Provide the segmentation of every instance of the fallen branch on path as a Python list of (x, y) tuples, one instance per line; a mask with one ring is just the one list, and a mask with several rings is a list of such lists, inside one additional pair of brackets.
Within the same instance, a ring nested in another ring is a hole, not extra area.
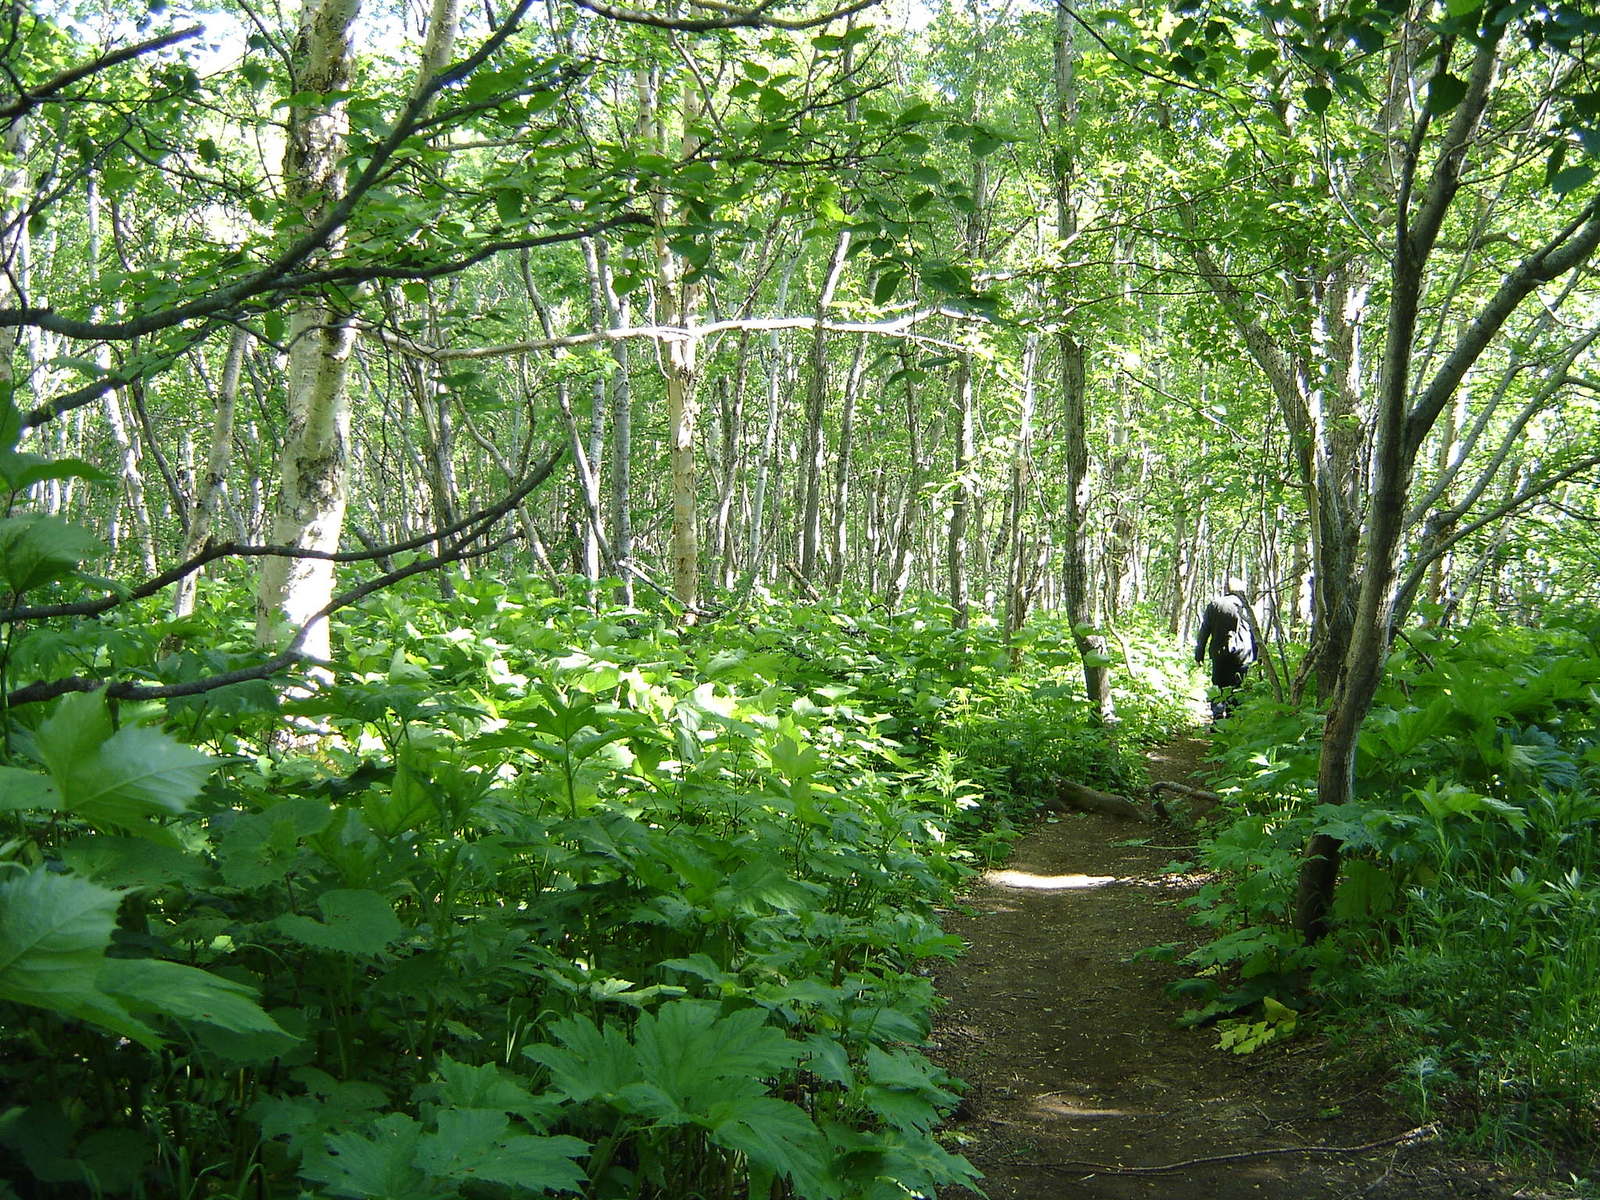
[(1163, 780), (1154, 782), (1150, 786), (1150, 790), (1153, 795), (1164, 791), (1168, 791), (1195, 800), (1201, 800), (1213, 803), (1220, 803), (1222, 798), (1218, 793), (1176, 782)]
[(1352, 1146), (1309, 1145), (1280, 1147), (1227, 1153), (1147, 1166), (1123, 1166), (1068, 1159), (1055, 1162), (1022, 1163), (1017, 1165), (1046, 1169), (1077, 1172), (1086, 1170), (1095, 1174), (1148, 1175), (1168, 1173), (1198, 1167), (1239, 1162), (1274, 1156), (1299, 1154), (1354, 1155), (1394, 1146), (1405, 1145), (1431, 1140), (1438, 1136), (1439, 1130), (1435, 1123), (1414, 1128), (1390, 1137)]
[(1066, 780), (1056, 780), (1056, 796), (1044, 806), (1051, 811), (1072, 810), (1094, 812), (1134, 820), (1148, 824), (1153, 823), (1154, 816), (1138, 803), (1124, 796), (1105, 792)]

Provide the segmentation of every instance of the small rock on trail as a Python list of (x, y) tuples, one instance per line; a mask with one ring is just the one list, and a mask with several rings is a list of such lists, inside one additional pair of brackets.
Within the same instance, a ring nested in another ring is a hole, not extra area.
[[(1189, 857), (1181, 834), (1169, 825), (1145, 826), (1095, 813), (1050, 818), (1019, 842), (1010, 862), (984, 876), (945, 927), (967, 940), (969, 951), (939, 972), (939, 992), (948, 999), (935, 1028), (936, 1059), (970, 1087), (948, 1130), (954, 1143), (984, 1174), (990, 1200), (1053, 1200), (1058, 1197), (1321, 1200), (1360, 1196), (1396, 1200), (1527, 1196), (1481, 1164), (1455, 1163), (1437, 1144), (1393, 1143), (1411, 1124), (1385, 1102), (1375, 1081), (1350, 1075), (1309, 1039), (1295, 1040), (1243, 1058), (1218, 1050), (1216, 1030), (1179, 1028), (1182, 1005), (1164, 995), (1176, 968), (1135, 954), (1151, 945), (1196, 943), (1179, 902), (1201, 884), (1194, 874), (1168, 872), (1170, 862)], [(1207, 743), (1185, 737), (1150, 754), (1152, 777), (1192, 784)], [(948, 1189), (943, 1200), (971, 1197), (965, 1189)], [(1339, 1155), (1327, 1147), (1371, 1147)]]

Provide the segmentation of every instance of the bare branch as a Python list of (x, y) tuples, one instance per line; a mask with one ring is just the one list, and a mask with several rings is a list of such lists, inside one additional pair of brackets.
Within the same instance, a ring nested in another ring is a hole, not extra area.
[(748, 8), (700, 0), (695, 7), (720, 12), (720, 17), (679, 17), (649, 13), (636, 9), (617, 6), (601, 0), (573, 0), (579, 7), (616, 21), (684, 32), (700, 32), (739, 28), (774, 28), (801, 30), (824, 25), (877, 5), (881, 0), (856, 0), (816, 16), (789, 18), (770, 15), (775, 0), (767, 0)]
[(0, 709), (47, 701), (70, 693), (103, 690), (109, 698), (137, 701), (163, 700), (203, 694), (234, 684), (271, 678), (297, 664), (309, 661), (301, 649), (310, 628), (333, 613), (409, 577), (454, 563), (484, 556), (516, 538), (513, 533), (484, 546), (472, 547), (469, 539), (461, 539), (439, 553), (391, 571), (336, 596), (301, 625), (290, 645), (282, 652), (253, 666), (172, 685), (147, 685), (129, 681), (115, 682), (80, 676), (34, 683), (7, 693)]
[(463, 518), (452, 525), (397, 543), (360, 551), (332, 552), (284, 546), (226, 543), (207, 546), (194, 556), (128, 591), (76, 603), (45, 606), (22, 606), (0, 611), (0, 624), (69, 616), (96, 616), (127, 603), (150, 596), (211, 562), (226, 557), (283, 557), (317, 559), (341, 564), (380, 560), (437, 542), (454, 541), (464, 543), (479, 538), (545, 480), (565, 453), (558, 448), (502, 499)]
[[(365, 325), (363, 329), (394, 350), (436, 362), (486, 359), (636, 339), (664, 341), (693, 341), (728, 332), (775, 332), (783, 330), (814, 330), (819, 324), (815, 316), (786, 317), (741, 317), (689, 326), (665, 325), (628, 326), (524, 340), (512, 343), (462, 348), (428, 347), (377, 326)], [(871, 334), (908, 339), (952, 350), (962, 349), (955, 343), (915, 332), (914, 325), (934, 317), (988, 323), (988, 319), (978, 314), (940, 307), (921, 309), (903, 316), (879, 322), (825, 321), (820, 326), (831, 332)]]

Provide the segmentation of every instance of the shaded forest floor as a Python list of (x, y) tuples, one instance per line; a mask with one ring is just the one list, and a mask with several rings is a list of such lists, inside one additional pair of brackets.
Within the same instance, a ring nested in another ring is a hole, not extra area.
[[(1168, 873), (1168, 863), (1189, 857), (1183, 834), (1169, 826), (1146, 827), (1098, 814), (1049, 819), (1019, 842), (1009, 864), (984, 876), (945, 926), (968, 941), (969, 951), (939, 972), (939, 991), (948, 1001), (937, 1022), (935, 1058), (970, 1087), (948, 1131), (983, 1175), (991, 1200), (1148, 1197), (1419, 1200), (1539, 1196), (1486, 1164), (1466, 1163), (1427, 1136), (1404, 1138), (1413, 1123), (1386, 1103), (1380, 1081), (1352, 1074), (1312, 1038), (1302, 1036), (1243, 1057), (1218, 1050), (1216, 1029), (1180, 1029), (1182, 1004), (1164, 995), (1175, 968), (1134, 955), (1156, 944), (1195, 944), (1179, 902), (1201, 884), (1197, 875)], [(1151, 777), (1193, 784), (1207, 743), (1186, 737), (1150, 754)], [(953, 1188), (944, 1200), (973, 1195)]]

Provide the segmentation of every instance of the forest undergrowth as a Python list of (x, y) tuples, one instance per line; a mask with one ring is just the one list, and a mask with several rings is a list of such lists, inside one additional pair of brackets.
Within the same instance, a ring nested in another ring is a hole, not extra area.
[[(1044, 623), (1029, 630), (1021, 674), (992, 624), (962, 630), (931, 600), (888, 614), (861, 606), (758, 600), (696, 627), (667, 612), (600, 608), (525, 581), (476, 579), (397, 586), (347, 614), (336, 639), (334, 683), (287, 698), (265, 679), (145, 704), (82, 691), (6, 710), (0, 784), (0, 1132), (0, 1197), (346, 1197), (403, 1200), (579, 1193), (593, 1197), (905, 1197), (973, 1177), (936, 1131), (957, 1087), (923, 1056), (934, 998), (928, 962), (958, 952), (934, 912), (973, 871), (1002, 854), (1052, 772), (1116, 787), (1138, 769), (1131, 743), (1180, 721), (1182, 667), (1152, 639), (1126, 638), (1141, 667), (1117, 698), (1126, 718), (1114, 742), (1087, 721), (1070, 630)], [(193, 617), (167, 620), (152, 599), (122, 605), (112, 618), (11, 620), (0, 659), (0, 695), (34, 681), (88, 675), (182, 685), (258, 659), (245, 587), (214, 581)], [(7, 519), (0, 563), (12, 602), (68, 599), (95, 586), (77, 574), (93, 539), (53, 517)]]
[[(1225, 1039), (1248, 1052), (1305, 1026), (1306, 1010), (1345, 1053), (1369, 1059), (1395, 1086), (1420, 1121), (1439, 1121), (1473, 1149), (1583, 1180), (1592, 1176), (1600, 1150), (1600, 898), (1596, 842), (1600, 824), (1600, 626), (1592, 612), (1576, 612), (1539, 630), (1494, 626), (1412, 632), (1398, 643), (1360, 745), (1355, 802), (1341, 809), (1315, 803), (1319, 718), (1314, 710), (1276, 705), (1262, 691), (1215, 733), (1216, 783), (1225, 793), (1224, 810), (1203, 841), (1200, 858), (1216, 877), (1192, 902), (1209, 941), (1183, 961), (1194, 974), (1175, 986), (1192, 1001), (1191, 1021), (1222, 1020)], [(1336, 897), (1335, 932), (1315, 946), (1304, 946), (1289, 921), (1300, 852), (1318, 828), (1343, 839), (1347, 856)]]
[[(935, 1002), (930, 963), (960, 950), (936, 912), (975, 871), (999, 859), (1058, 779), (1134, 791), (1144, 744), (1187, 721), (1191, 671), (1165, 632), (1132, 624), (1111, 639), (1119, 725), (1109, 732), (1090, 720), (1072, 629), (1046, 617), (1009, 647), (991, 621), (961, 628), (938, 601), (914, 598), (892, 613), (863, 601), (795, 603), (761, 594), (696, 626), (667, 610), (599, 606), (579, 582), (565, 595), (528, 580), (419, 578), (372, 597), (341, 620), (330, 684), (290, 694), (264, 678), (143, 703), (77, 690), (0, 714), (0, 1197), (324, 1197), (423, 1200), (571, 1193), (595, 1197), (924, 1197), (974, 1174), (939, 1132), (960, 1088), (923, 1055)], [(1389, 1067), (1420, 1118), (1444, 1120), (1483, 1150), (1590, 1168), (1600, 1076), (1600, 894), (1593, 841), (1600, 822), (1600, 626), (1590, 614), (1544, 628), (1414, 633), (1401, 642), (1363, 738), (1357, 801), (1339, 810), (1314, 804), (1318, 716), (1255, 696), (1214, 734), (1223, 810), (1199, 850), (1215, 879), (1193, 901), (1206, 938), (1175, 987), (1243, 1053), (1314, 1026)], [(172, 621), (152, 595), (90, 620), (40, 607), (95, 592), (93, 537), (56, 517), (12, 516), (0, 523), (0, 580), (9, 601), (0, 653), (0, 697), (68, 676), (185, 687), (260, 660), (244, 581), (212, 580), (195, 615)], [(1314, 829), (1334, 830), (1348, 850), (1334, 936), (1306, 948), (1287, 921), (1300, 849)], [(14, 484), (47, 465), (13, 453), (0, 465)]]

